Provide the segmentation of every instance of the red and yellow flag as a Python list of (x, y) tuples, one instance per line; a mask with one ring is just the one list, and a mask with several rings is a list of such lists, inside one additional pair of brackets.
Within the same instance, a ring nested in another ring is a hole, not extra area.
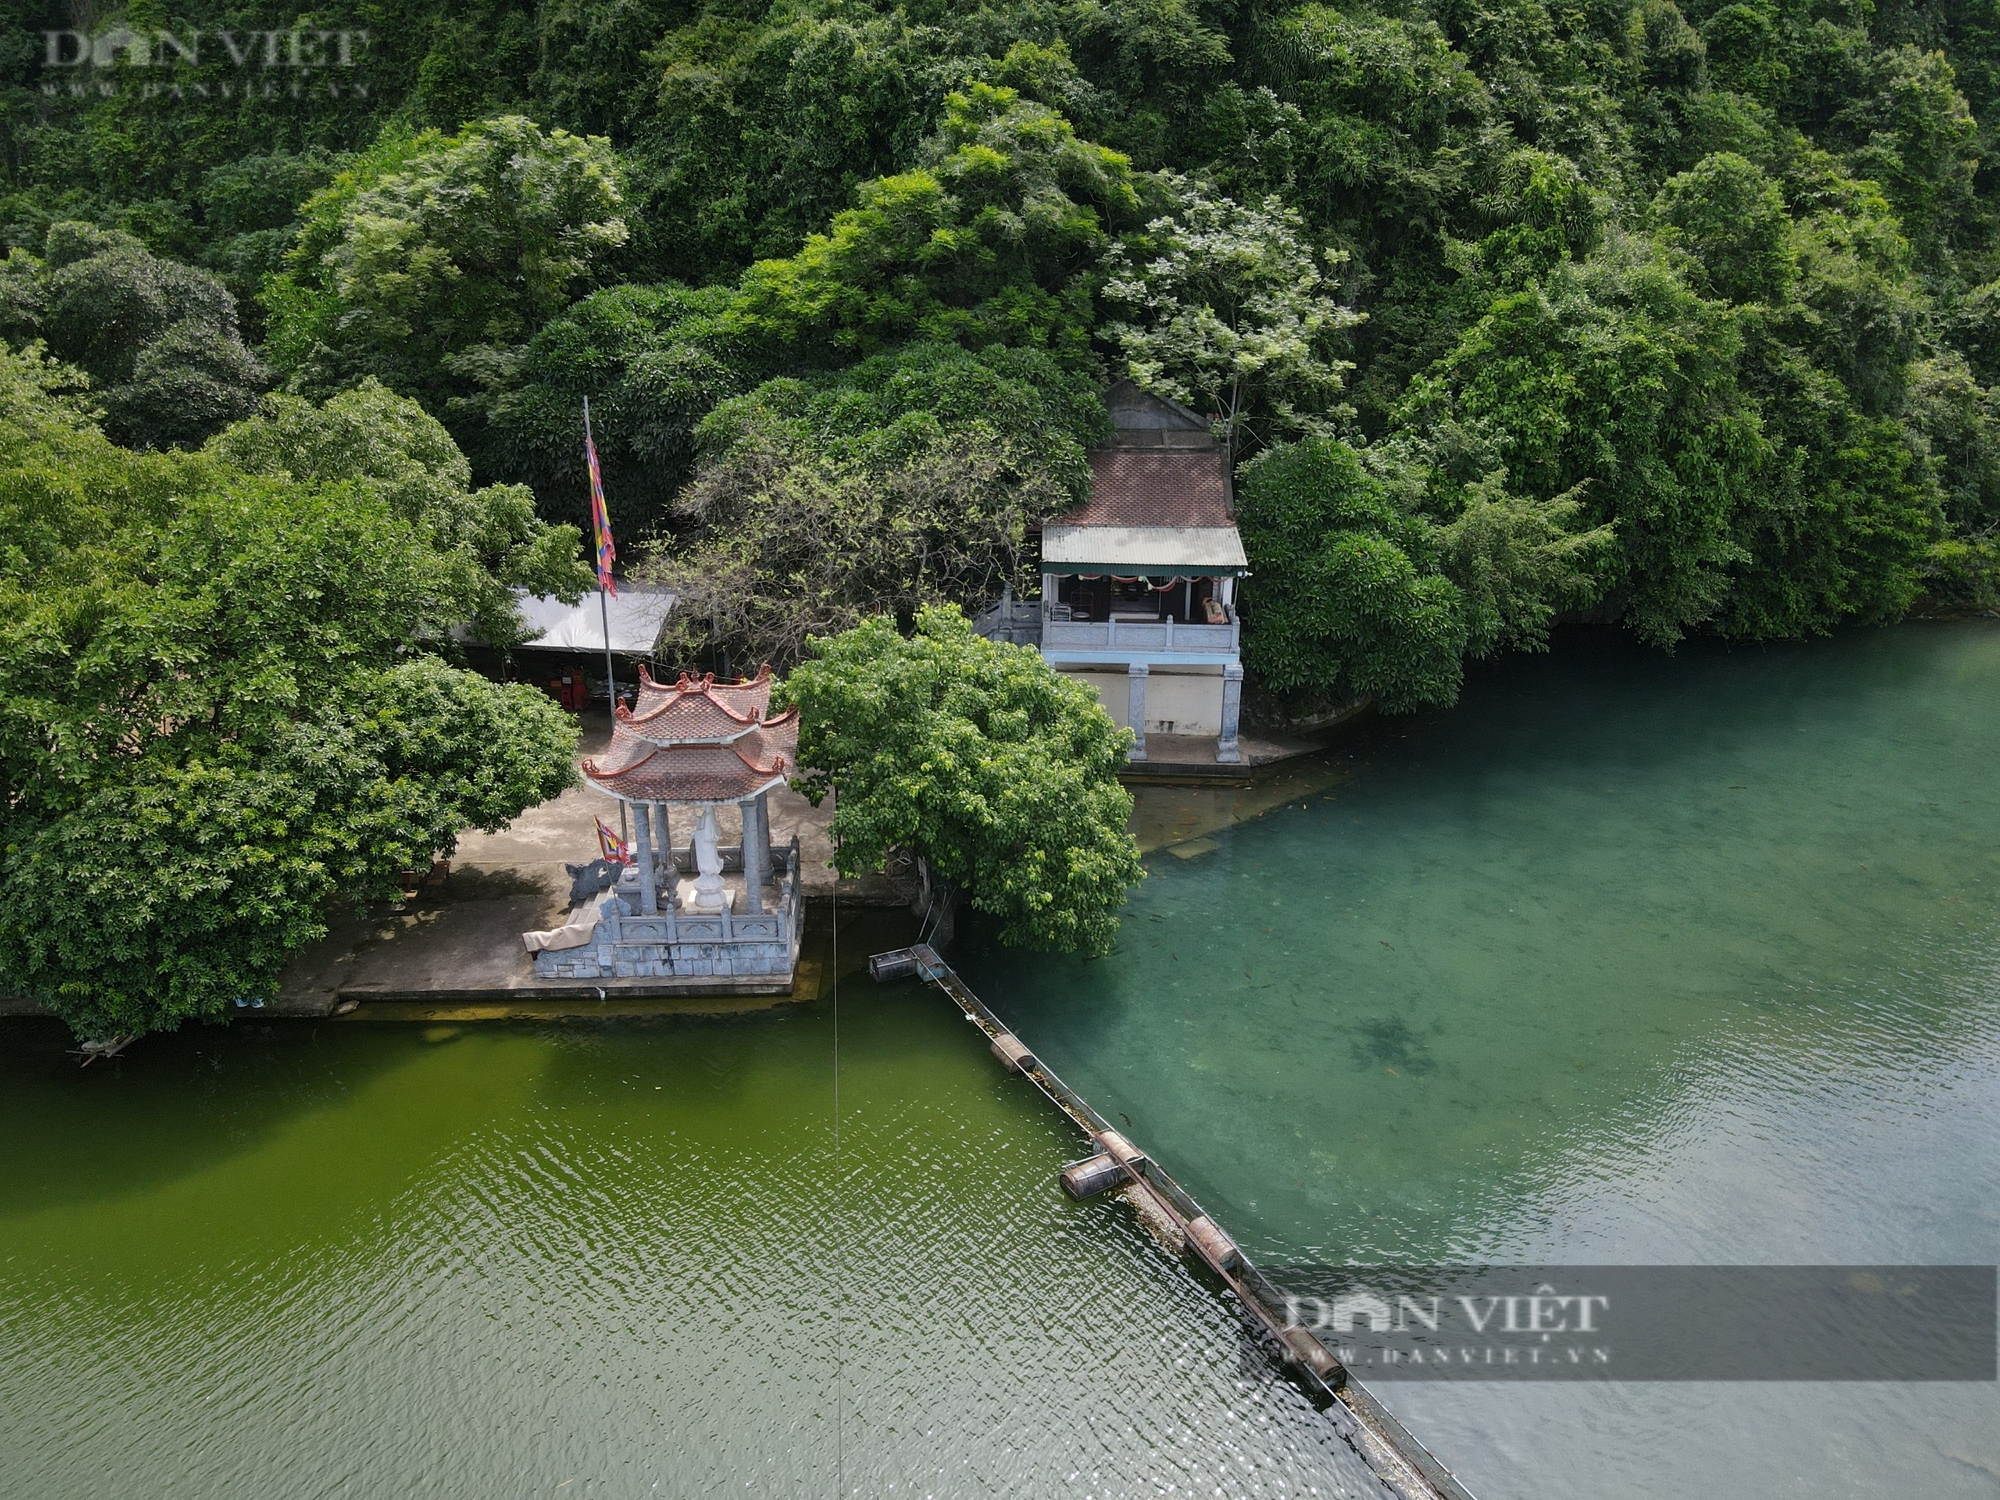
[(632, 857), (629, 845), (616, 834), (602, 819), (598, 817), (596, 824), (602, 856), (607, 862), (618, 863), (630, 863)]
[(591, 432), (586, 399), (584, 410), (586, 433), (586, 455), (590, 489), (590, 507), (596, 555), (596, 572), (600, 587), (613, 597), (617, 594), (612, 568), (616, 556), (615, 545), (604, 492), (600, 463)]

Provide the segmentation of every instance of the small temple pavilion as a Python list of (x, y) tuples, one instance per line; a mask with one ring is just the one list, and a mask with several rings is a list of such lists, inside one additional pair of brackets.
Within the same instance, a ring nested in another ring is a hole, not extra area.
[[(624, 803), (630, 816), (632, 860), (595, 912), (552, 932), (527, 935), (538, 977), (554, 979), (640, 978), (754, 982), (753, 988), (788, 986), (799, 952), (803, 909), (798, 838), (779, 849), (771, 841), (767, 796), (797, 769), (797, 710), (770, 717), (771, 674), (767, 666), (751, 681), (730, 684), (683, 675), (670, 687), (655, 682), (642, 667), (636, 705), (616, 708), (609, 748), (580, 766), (586, 783)], [(724, 847), (717, 811), (726, 805), (741, 809), (741, 844)], [(675, 846), (675, 818), (686, 821), (686, 842)]]

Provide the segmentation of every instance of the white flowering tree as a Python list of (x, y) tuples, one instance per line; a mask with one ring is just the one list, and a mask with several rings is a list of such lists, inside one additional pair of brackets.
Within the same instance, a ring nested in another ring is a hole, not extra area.
[(1258, 206), (1241, 205), (1195, 180), (1171, 174), (1166, 179), (1180, 206), (1114, 248), (1106, 259), (1105, 299), (1124, 316), (1105, 327), (1123, 354), (1130, 377), (1142, 387), (1214, 416), (1220, 435), (1252, 448), (1282, 438), (1325, 433), (1336, 414), (1350, 362), (1335, 357), (1340, 335), (1364, 316), (1336, 302), (1327, 273), (1344, 261), (1344, 252), (1318, 251), (1304, 238), (1300, 215), (1273, 195)]

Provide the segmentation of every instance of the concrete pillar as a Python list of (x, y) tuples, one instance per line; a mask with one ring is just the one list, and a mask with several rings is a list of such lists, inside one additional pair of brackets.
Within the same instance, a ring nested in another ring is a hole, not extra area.
[(766, 794), (760, 793), (757, 797), (740, 805), (743, 819), (743, 846), (746, 911), (750, 914), (761, 914), (763, 910), (763, 887), (767, 872), (769, 840), (768, 836)]
[(1240, 705), (1244, 670), (1240, 664), (1232, 663), (1224, 667), (1221, 719), (1216, 759), (1219, 764), (1239, 764), (1242, 759), (1239, 742)]
[(1146, 691), (1150, 668), (1145, 663), (1133, 663), (1128, 666), (1128, 723), (1135, 737), (1127, 759), (1131, 761), (1143, 761), (1147, 759), (1145, 732)]
[(758, 826), (758, 844), (761, 873), (766, 882), (773, 878), (773, 869), (771, 854), (772, 837), (768, 790), (756, 799)]
[(650, 916), (658, 913), (658, 894), (648, 811), (648, 804), (635, 801), (632, 805), (636, 861), (639, 873), (641, 903), (640, 914)]

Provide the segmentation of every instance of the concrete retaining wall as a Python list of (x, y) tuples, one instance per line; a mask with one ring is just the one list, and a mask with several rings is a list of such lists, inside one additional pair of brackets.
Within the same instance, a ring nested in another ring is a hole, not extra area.
[[(1221, 732), (1223, 689), (1222, 668), (1155, 666), (1150, 671), (1146, 693), (1146, 734), (1214, 736)], [(1130, 727), (1128, 714), (1130, 679), (1123, 671), (1057, 668), (1064, 674), (1093, 687), (1119, 727)]]

